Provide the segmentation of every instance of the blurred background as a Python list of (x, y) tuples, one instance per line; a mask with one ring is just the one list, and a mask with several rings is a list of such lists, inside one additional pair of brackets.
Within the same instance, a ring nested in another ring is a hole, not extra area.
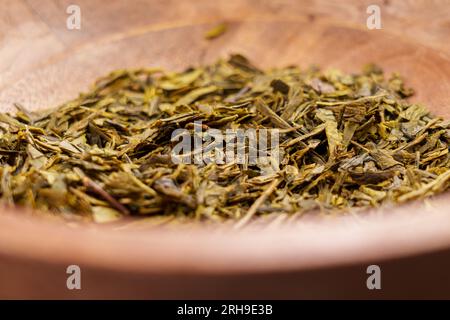
[[(279, 64), (296, 63), (306, 66), (312, 63), (335, 66), (346, 69), (350, 63), (359, 66), (364, 56), (370, 58), (372, 52), (398, 46), (399, 40), (419, 45), (409, 52), (420, 65), (421, 51), (431, 49), (445, 55), (450, 54), (449, 29), (450, 2), (446, 0), (431, 0), (385, 1), (369, 0), (356, 1), (320, 0), (215, 0), (177, 1), (165, 0), (113, 0), (106, 2), (99, 0), (0, 0), (0, 107), (9, 108), (12, 102), (20, 102), (31, 108), (44, 104), (53, 105), (72, 97), (84, 89), (98, 76), (116, 68), (139, 66), (160, 66), (175, 69), (183, 68), (190, 64), (213, 60), (232, 51), (246, 54), (257, 63), (271, 66)], [(228, 30), (222, 37), (210, 42), (204, 40), (203, 32), (222, 21), (228, 24)], [(372, 4), (380, 7), (381, 29), (368, 30), (367, 21), (370, 15), (367, 10)], [(80, 29), (67, 29), (71, 5), (79, 6), (81, 17)], [(386, 60), (394, 57), (383, 57), (388, 71), (399, 62)], [(333, 60), (330, 64), (330, 52), (321, 55), (319, 51), (330, 51), (331, 47), (335, 51)], [(38, 78), (47, 78), (44, 83)]]

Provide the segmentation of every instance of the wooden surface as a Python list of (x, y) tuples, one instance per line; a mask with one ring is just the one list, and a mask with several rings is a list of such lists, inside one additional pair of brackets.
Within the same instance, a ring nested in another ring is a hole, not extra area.
[[(115, 68), (139, 66), (162, 66), (172, 69), (180, 69), (189, 65), (213, 60), (232, 51), (244, 53), (261, 65), (281, 65), (295, 63), (305, 66), (313, 63), (356, 71), (366, 61), (382, 62), (388, 71), (399, 71), (414, 80), (410, 83), (419, 89), (417, 99), (430, 103), (433, 107), (450, 101), (446, 93), (447, 87), (441, 83), (446, 77), (450, 51), (450, 1), (279, 1), (234, 0), (220, 1), (136, 1), (114, 0), (105, 5), (102, 1), (36, 0), (0, 0), (0, 108), (10, 110), (12, 103), (19, 102), (29, 108), (50, 107), (74, 97), (89, 86), (95, 78)], [(203, 32), (216, 23), (222, 21), (230, 22), (230, 31), (224, 36), (211, 43), (203, 40)], [(368, 4), (380, 4), (383, 29), (368, 31), (366, 25)], [(73, 3), (80, 5), (82, 20), (81, 30), (66, 29), (67, 6)]]
[[(243, 53), (260, 66), (298, 64), (304, 67), (313, 64), (356, 71), (365, 63), (375, 61), (388, 71), (397, 71), (408, 77), (407, 84), (417, 89), (415, 100), (425, 103), (437, 114), (450, 118), (450, 1), (257, 1), (245, 0), (209, 1), (205, 0), (185, 1), (0, 0), (0, 111), (11, 111), (15, 101), (30, 109), (54, 106), (84, 91), (95, 78), (117, 68), (149, 66), (162, 66), (168, 69), (182, 69), (194, 64), (212, 61), (231, 52)], [(375, 213), (369, 216), (296, 223), (288, 226), (273, 225), (264, 229), (244, 230), (237, 234), (222, 230), (212, 232), (202, 229), (186, 233), (162, 231), (115, 231), (94, 227), (79, 229), (26, 217), (16, 212), (3, 211), (0, 217), (0, 297), (65, 298), (133, 297), (138, 298), (218, 298), (243, 297), (247, 298), (388, 297), (450, 297), (450, 280), (447, 270), (450, 265), (450, 223), (449, 200), (447, 194), (429, 205), (409, 207)], [(87, 281), (80, 293), (65, 289), (65, 267), (69, 264), (80, 264)], [(380, 264), (386, 277), (383, 292), (367, 291), (365, 267), (371, 263)], [(78, 3), (82, 13), (81, 30), (66, 30), (66, 6)], [(368, 4), (380, 4), (382, 30), (366, 30), (367, 9)], [(203, 39), (204, 32), (222, 20), (229, 24), (229, 31), (211, 43)]]

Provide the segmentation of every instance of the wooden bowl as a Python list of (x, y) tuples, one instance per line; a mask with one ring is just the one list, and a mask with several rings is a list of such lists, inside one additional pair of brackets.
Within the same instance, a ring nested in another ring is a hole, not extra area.
[[(180, 228), (133, 228), (121, 229), (94, 225), (74, 226), (41, 218), (37, 215), (11, 209), (3, 209), (0, 216), (0, 297), (5, 298), (380, 298), (450, 298), (450, 278), (447, 271), (450, 265), (450, 195), (445, 194), (433, 199), (395, 208), (375, 210), (365, 214), (295, 220), (283, 218), (271, 222), (263, 221), (239, 231), (230, 230), (227, 226)], [(242, 53), (260, 66), (280, 66), (295, 64), (306, 67), (313, 63), (325, 67), (336, 67), (348, 72), (357, 71), (367, 62), (376, 62), (388, 72), (399, 71), (418, 92), (413, 100), (425, 103), (436, 114), (450, 118), (450, 59), (448, 54), (417, 39), (403, 39), (398, 33), (387, 30), (368, 30), (364, 24), (338, 19), (316, 19), (314, 8), (299, 16), (289, 14), (289, 5), (299, 8), (297, 4), (282, 2), (279, 12), (257, 8), (255, 15), (248, 1), (240, 1), (244, 13), (222, 1), (218, 7), (224, 11), (219, 13), (204, 1), (178, 6), (172, 16), (160, 2), (151, 2), (155, 21), (146, 22), (138, 4), (130, 7), (117, 0), (106, 9), (109, 20), (98, 9), (100, 2), (81, 1), (88, 19), (79, 31), (67, 31), (64, 24), (65, 12), (58, 13), (61, 7), (32, 7), (51, 31), (49, 36), (42, 25), (25, 5), (13, 4), (11, 11), (22, 14), (28, 24), (19, 24), (32, 34), (25, 40), (11, 30), (0, 42), (13, 45), (12, 50), (0, 49), (0, 57), (16, 63), (0, 70), (0, 111), (11, 111), (15, 101), (32, 110), (56, 105), (75, 96), (89, 86), (96, 78), (114, 69), (147, 66), (159, 66), (175, 70), (213, 61), (230, 53)], [(223, 36), (210, 42), (202, 37), (218, 17), (227, 20), (230, 29)], [(66, 268), (70, 265), (81, 266), (82, 290), (68, 290)], [(368, 265), (380, 265), (382, 290), (369, 290), (366, 285)], [(143, 23), (130, 26), (125, 22), (137, 20)], [(23, 43), (25, 50), (14, 52)], [(100, 16), (94, 17), (91, 10)]]

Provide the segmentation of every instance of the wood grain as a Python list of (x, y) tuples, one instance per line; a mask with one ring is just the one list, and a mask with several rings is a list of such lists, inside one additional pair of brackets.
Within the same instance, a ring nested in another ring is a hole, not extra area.
[[(177, 69), (234, 51), (243, 52), (264, 65), (298, 63), (304, 66), (313, 63), (355, 70), (369, 60), (382, 61), (388, 71), (399, 70), (412, 80), (411, 85), (420, 88), (418, 98), (433, 105), (448, 104), (448, 99), (441, 94), (430, 94), (429, 90), (447, 91), (442, 75), (447, 73), (450, 50), (450, 24), (448, 20), (450, 6), (448, 1), (391, 1), (235, 1), (133, 1), (132, 5), (122, 0), (109, 1), (107, 6), (100, 1), (76, 1), (82, 12), (82, 30), (67, 30), (65, 26), (67, 15), (65, 10), (72, 2), (67, 0), (21, 1), (2, 0), (7, 10), (2, 12), (2, 35), (0, 39), (0, 108), (11, 110), (12, 103), (19, 102), (32, 109), (53, 106), (75, 96), (80, 90), (85, 90), (96, 77), (116, 68), (132, 66), (157, 65)], [(230, 33), (211, 44), (203, 40), (202, 33), (211, 25), (220, 21), (227, 21), (231, 24)], [(366, 26), (366, 6), (377, 2), (382, 8), (382, 30), (367, 31)]]
[[(197, 64), (206, 63), (233, 52), (243, 53), (261, 66), (278, 66), (296, 63), (305, 68), (311, 64), (356, 71), (366, 62), (377, 62), (389, 72), (398, 71), (408, 78), (407, 84), (417, 89), (415, 100), (425, 103), (437, 114), (450, 118), (450, 0), (373, 1), (296, 1), (242, 0), (198, 1), (62, 0), (0, 0), (0, 111), (13, 111), (13, 103), (17, 102), (32, 110), (57, 105), (87, 89), (95, 78), (117, 68), (156, 66), (178, 70)], [(263, 227), (244, 229), (237, 233), (222, 229), (212, 231), (201, 228), (181, 233), (167, 230), (114, 230), (93, 226), (76, 228), (38, 219), (16, 211), (0, 210), (0, 297), (15, 298), (282, 298), (402, 297), (450, 297), (450, 279), (446, 272), (450, 263), (450, 231), (449, 196), (445, 195), (427, 205), (416, 204), (357, 217), (332, 218), (286, 224), (281, 220)], [(365, 267), (371, 263), (381, 264), (386, 276), (386, 283), (382, 293), (368, 292), (365, 286)], [(65, 287), (65, 266), (78, 263), (86, 276), (85, 288), (80, 292), (69, 292)], [(82, 12), (82, 26), (80, 31), (66, 29), (66, 9), (69, 4), (79, 4)], [(369, 4), (381, 5), (382, 30), (366, 29), (366, 9)], [(229, 31), (215, 41), (205, 41), (203, 33), (222, 20), (229, 24)]]

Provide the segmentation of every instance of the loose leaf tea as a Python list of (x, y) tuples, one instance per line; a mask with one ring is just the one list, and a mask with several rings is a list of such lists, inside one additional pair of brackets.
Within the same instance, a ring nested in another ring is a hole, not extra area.
[[(291, 213), (372, 207), (387, 203), (398, 203), (430, 196), (448, 189), (450, 178), (449, 143), (450, 139), (449, 122), (433, 116), (422, 105), (409, 103), (405, 99), (413, 94), (396, 74), (385, 78), (381, 69), (373, 65), (366, 66), (360, 74), (345, 74), (336, 70), (324, 72), (314, 68), (302, 70), (295, 66), (266, 71), (260, 70), (241, 55), (232, 55), (229, 59), (175, 73), (157, 69), (119, 70), (97, 81), (92, 90), (53, 110), (32, 113), (19, 106), (16, 115), (0, 114), (0, 196), (3, 203), (34, 208), (66, 217), (79, 217), (100, 222), (114, 221), (125, 216), (160, 217), (183, 217), (206, 220), (240, 219), (238, 224), (243, 225), (256, 216), (272, 213)], [(262, 129), (279, 130), (279, 150), (278, 161), (248, 163), (248, 158), (222, 163), (175, 163), (171, 155), (176, 142), (172, 134), (178, 129), (184, 129), (202, 144), (207, 136), (199, 135), (195, 123), (201, 121), (200, 130), (255, 129), (261, 136)]]
[(221, 23), (208, 30), (205, 34), (205, 39), (210, 40), (217, 38), (224, 34), (227, 30), (228, 28), (226, 23)]

